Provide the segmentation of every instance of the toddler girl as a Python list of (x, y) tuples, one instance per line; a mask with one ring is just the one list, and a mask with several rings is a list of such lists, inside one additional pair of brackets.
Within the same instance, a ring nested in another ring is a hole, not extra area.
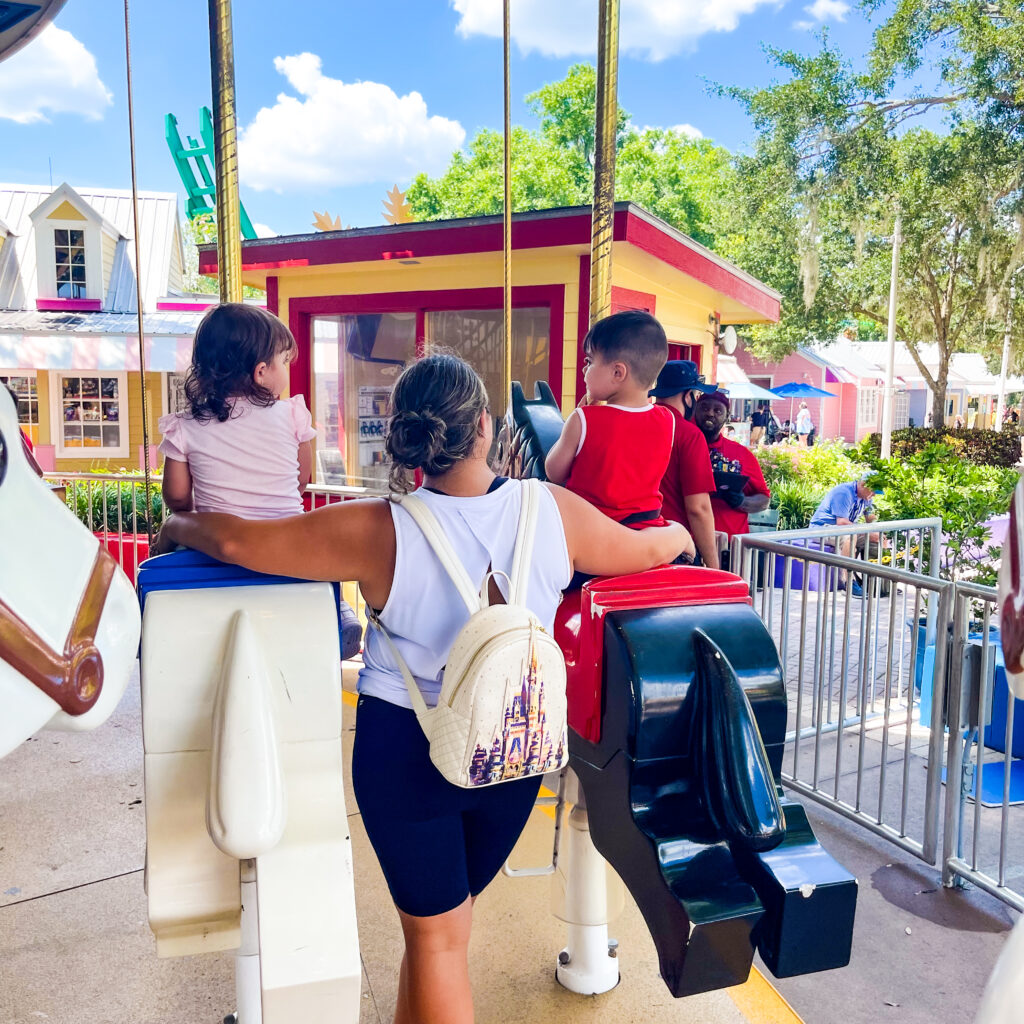
[[(192, 361), (183, 386), (190, 410), (162, 417), (158, 423), (163, 439), (159, 449), (164, 456), (162, 495), (168, 510), (229, 513), (247, 519), (271, 519), (297, 515), (303, 512), (302, 495), (310, 479), (313, 455), (310, 440), (317, 435), (302, 395), (281, 401), (280, 394), (288, 386), (290, 364), (298, 350), (288, 326), (263, 308), (230, 302), (209, 309), (195, 334)], [(353, 610), (342, 601), (339, 606), (343, 658), (357, 652), (361, 630)]]

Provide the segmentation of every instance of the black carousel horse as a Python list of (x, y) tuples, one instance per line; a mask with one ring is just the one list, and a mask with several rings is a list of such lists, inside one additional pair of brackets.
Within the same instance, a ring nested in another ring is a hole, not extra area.
[[(714, 570), (675, 566), (617, 579), (595, 580), (564, 596), (555, 633), (566, 655), (569, 683), (570, 763), (584, 790), (594, 845), (621, 877), (642, 912), (658, 951), (662, 977), (675, 997), (740, 984), (748, 977), (755, 948), (777, 978), (846, 966), (850, 953), (858, 883), (817, 843), (802, 806), (783, 795), (781, 769), (787, 719), (787, 700), (783, 672), (774, 643), (750, 604), (747, 586), (735, 575)], [(544, 457), (561, 432), (563, 420), (548, 384), (541, 382), (530, 401), (517, 382), (498, 440), (498, 460), (507, 476), (544, 478)]]

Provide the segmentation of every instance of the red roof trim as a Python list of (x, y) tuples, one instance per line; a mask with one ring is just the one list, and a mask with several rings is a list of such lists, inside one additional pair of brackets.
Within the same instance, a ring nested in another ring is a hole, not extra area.
[(776, 295), (767, 292), (750, 279), (716, 259), (694, 243), (689, 245), (681, 238), (674, 237), (655, 224), (629, 210), (626, 230), (625, 241), (726, 296), (756, 311), (768, 319), (776, 322), (781, 314), (781, 302)]
[[(501, 251), (503, 243), (501, 218), (487, 217), (404, 225), (251, 241), (243, 243), (243, 270), (254, 271), (403, 259), (416, 259)], [(634, 246), (771, 320), (778, 320), (781, 311), (779, 295), (662, 222), (629, 203), (619, 203), (614, 214), (614, 240)], [(591, 238), (591, 215), (589, 207), (515, 215), (512, 227), (512, 247), (517, 250), (566, 246), (588, 246)], [(210, 248), (200, 251), (200, 272), (216, 273), (216, 249)]]

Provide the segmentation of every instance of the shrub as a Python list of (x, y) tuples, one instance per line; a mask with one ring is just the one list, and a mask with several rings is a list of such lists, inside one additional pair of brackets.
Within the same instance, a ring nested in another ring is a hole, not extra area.
[(799, 530), (807, 527), (813, 514), (825, 493), (825, 489), (815, 487), (804, 481), (794, 479), (782, 483), (771, 490), (770, 507), (778, 509), (779, 513), (778, 530)]
[[(946, 428), (910, 428), (894, 431), (892, 435), (892, 457), (906, 459), (931, 445), (943, 445), (957, 457), (975, 464), (1008, 468), (1013, 466), (1021, 459), (1021, 439), (1019, 427), (1009, 425), (1001, 431)], [(866, 437), (858, 448), (859, 454), (878, 456), (880, 452), (881, 437), (877, 432)]]
[[(914, 519), (940, 517), (943, 523), (943, 548), (940, 554), (940, 574), (947, 579), (977, 578), (980, 572), (984, 577), (994, 560), (994, 553), (988, 545), (992, 535), (986, 521), (1007, 511), (1019, 475), (1015, 470), (986, 465), (977, 465), (957, 456), (948, 445), (930, 444), (905, 459), (874, 460), (872, 484), (885, 490), (876, 500), (875, 505), (881, 519)], [(926, 538), (923, 550), (911, 552), (911, 569), (924, 572), (931, 558), (930, 544)]]
[(798, 479), (798, 470), (795, 450), (789, 450), (777, 445), (757, 449), (755, 453), (765, 478), (769, 491), (773, 493), (779, 487), (788, 482)]
[(134, 480), (112, 481), (79, 481), (68, 487), (68, 504), (80, 520), (93, 532), (104, 531), (143, 534), (147, 533), (147, 523), (151, 522), (156, 530), (162, 520), (163, 505), (159, 482), (155, 482), (151, 488), (148, 517), (146, 506), (144, 484)]

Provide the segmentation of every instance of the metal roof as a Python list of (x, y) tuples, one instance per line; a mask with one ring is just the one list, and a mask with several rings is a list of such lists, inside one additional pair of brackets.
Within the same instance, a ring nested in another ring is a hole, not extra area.
[[(74, 334), (92, 334), (136, 336), (138, 332), (138, 313), (114, 312), (60, 312), (29, 310), (0, 311), (0, 333), (13, 333), (35, 335)], [(206, 310), (193, 311), (159, 311), (143, 314), (143, 327), (146, 335), (193, 336)]]
[[(38, 296), (36, 249), (30, 214), (58, 190), (45, 186), (0, 183), (0, 220), (6, 224), (11, 236), (3, 244), (5, 248), (14, 242), (14, 260), (0, 258), (0, 309), (32, 309)], [(138, 193), (144, 309), (154, 307), (158, 298), (168, 294), (173, 247), (178, 246), (180, 262), (183, 266), (176, 193), (142, 191)], [(123, 237), (117, 244), (114, 265), (104, 304), (114, 310), (127, 312), (135, 309), (135, 262), (131, 190), (74, 186), (74, 191), (98, 216), (111, 224)]]

